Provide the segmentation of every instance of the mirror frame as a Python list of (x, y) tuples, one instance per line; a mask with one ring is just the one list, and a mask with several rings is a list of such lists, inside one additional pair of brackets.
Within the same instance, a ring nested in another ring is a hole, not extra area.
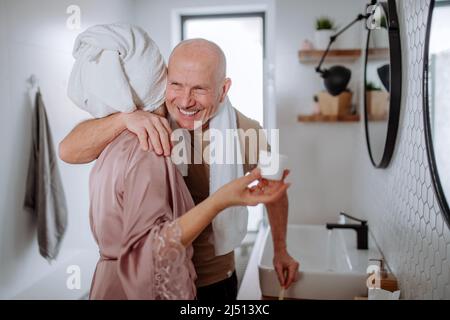
[(366, 138), (366, 142), (371, 162), (375, 168), (386, 168), (389, 166), (395, 147), (397, 135), (400, 116), (402, 88), (402, 57), (400, 37), (399, 22), (397, 13), (396, 0), (389, 0), (385, 1), (378, 1), (376, 5), (380, 5), (386, 14), (388, 23), (390, 64), (390, 92), (389, 113), (386, 140), (382, 157), (380, 163), (375, 162), (370, 145), (368, 122), (366, 90), (367, 70), (369, 46), (371, 31), (369, 28), (367, 35), (364, 70), (364, 85), (363, 89), (364, 109), (364, 121)]
[(440, 179), (436, 161), (434, 154), (433, 138), (432, 135), (430, 114), (429, 97), (429, 49), (431, 32), (433, 13), (436, 6), (436, 0), (431, 0), (430, 3), (426, 31), (424, 47), (423, 68), (423, 118), (425, 141), (430, 172), (433, 188), (435, 192), (435, 197), (437, 198), (439, 206), (448, 226), (450, 227), (450, 208), (440, 181)]

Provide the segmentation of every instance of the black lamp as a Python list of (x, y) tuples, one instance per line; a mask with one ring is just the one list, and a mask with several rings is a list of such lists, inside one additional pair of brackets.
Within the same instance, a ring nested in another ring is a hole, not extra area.
[(385, 64), (377, 69), (377, 73), (383, 85), (387, 92), (390, 92), (390, 64)]
[[(359, 21), (367, 19), (373, 14), (368, 13), (364, 15), (360, 13), (355, 20), (354, 20), (330, 38), (328, 45), (318, 65), (316, 68), (316, 72), (320, 74), (324, 80), (324, 84), (327, 90), (331, 95), (336, 96), (346, 90), (351, 78), (351, 72), (349, 69), (342, 66), (334, 66), (328, 69), (322, 69), (322, 65), (330, 49), (331, 45), (335, 42), (337, 38), (354, 24)], [(371, 4), (374, 5), (377, 1), (371, 1)]]

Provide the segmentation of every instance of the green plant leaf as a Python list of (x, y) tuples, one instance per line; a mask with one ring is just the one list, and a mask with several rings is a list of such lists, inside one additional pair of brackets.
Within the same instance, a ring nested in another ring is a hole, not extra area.
[(324, 16), (316, 19), (316, 30), (333, 30), (335, 29), (335, 25), (333, 20), (328, 17)]
[(369, 81), (368, 83), (367, 81), (365, 88), (366, 86), (366, 91), (381, 91), (381, 88), (375, 85), (373, 82)]

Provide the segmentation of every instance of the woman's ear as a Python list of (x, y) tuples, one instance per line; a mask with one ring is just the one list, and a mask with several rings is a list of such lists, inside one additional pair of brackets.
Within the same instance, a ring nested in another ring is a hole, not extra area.
[(221, 97), (220, 98), (220, 102), (221, 104), (224, 100), (232, 84), (232, 82), (230, 78), (226, 78), (222, 87)]

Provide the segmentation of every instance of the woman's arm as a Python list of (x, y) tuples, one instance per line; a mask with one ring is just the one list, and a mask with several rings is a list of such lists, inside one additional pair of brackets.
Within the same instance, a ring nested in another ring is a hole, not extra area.
[[(158, 224), (157, 221), (168, 214), (172, 209), (170, 205), (170, 195), (166, 187), (168, 173), (167, 165), (164, 160), (152, 153), (148, 154), (138, 150), (129, 163), (130, 168), (124, 175), (123, 209), (124, 213), (124, 234), (133, 234), (138, 230), (143, 231), (145, 225), (149, 228)], [(230, 182), (220, 188), (206, 199), (179, 217), (171, 221), (180, 227), (180, 242), (185, 247), (189, 246), (220, 212), (229, 207), (238, 206), (254, 206), (261, 203), (266, 204), (274, 203), (283, 196), (290, 185), (284, 182), (284, 178), (276, 184), (268, 184), (261, 176), (260, 169), (256, 168), (246, 175)], [(259, 181), (256, 186), (248, 187), (256, 181)]]
[(179, 218), (178, 222), (182, 230), (181, 241), (185, 246), (189, 245), (202, 231), (205, 227), (209, 225), (216, 215), (226, 208), (234, 206), (253, 206), (261, 203), (266, 204), (274, 203), (284, 195), (289, 185), (281, 181), (275, 186), (261, 183), (249, 189), (248, 185), (257, 180), (261, 180), (260, 169), (254, 169), (250, 174), (235, 180), (225, 185), (208, 198)]
[(155, 156), (152, 152), (148, 154), (138, 150), (136, 159), (131, 160), (134, 164), (130, 165), (130, 170), (124, 173), (123, 212), (122, 218), (123, 232), (117, 236), (121, 238), (120, 252), (118, 258), (119, 269), (118, 274), (125, 292), (129, 299), (191, 299), (194, 289), (194, 280), (188, 260), (192, 251), (189, 245), (213, 219), (220, 212), (227, 207), (241, 205), (253, 205), (275, 201), (288, 188), (287, 184), (277, 190), (270, 188), (261, 189), (257, 187), (247, 187), (252, 182), (261, 178), (259, 170), (254, 170), (251, 174), (233, 181), (225, 185), (207, 199), (180, 217), (174, 220), (170, 220), (171, 215), (170, 193), (166, 187), (168, 174), (163, 158)]

